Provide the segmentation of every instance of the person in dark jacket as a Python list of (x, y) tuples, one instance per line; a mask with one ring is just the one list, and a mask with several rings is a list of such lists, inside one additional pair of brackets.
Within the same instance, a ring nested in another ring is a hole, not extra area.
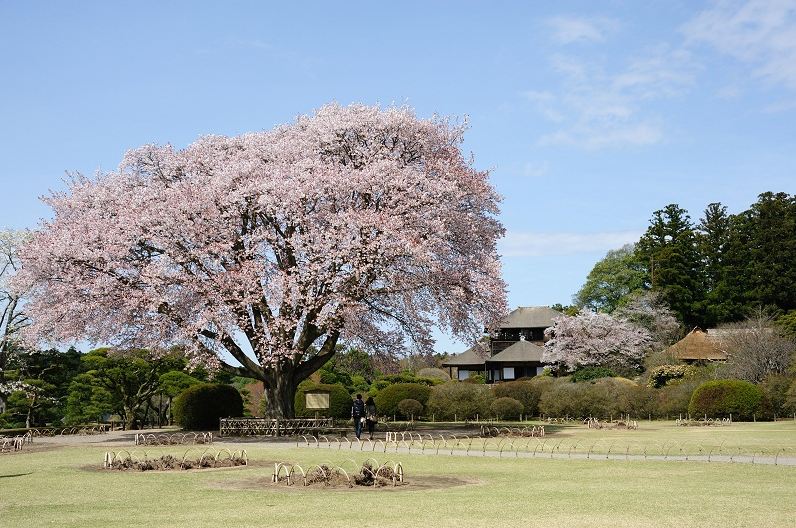
[(354, 424), (356, 438), (359, 439), (362, 431), (363, 422), (365, 422), (365, 405), (362, 399), (362, 394), (357, 394), (355, 399), (352, 404), (352, 417)]
[(378, 421), (374, 399), (370, 396), (365, 403), (365, 412), (366, 422), (370, 440), (373, 440), (374, 433), (376, 425)]

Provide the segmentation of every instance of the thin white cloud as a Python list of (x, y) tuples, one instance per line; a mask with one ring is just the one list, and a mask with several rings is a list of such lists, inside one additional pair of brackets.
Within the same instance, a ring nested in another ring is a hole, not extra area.
[(499, 244), (499, 253), (505, 257), (525, 257), (569, 255), (583, 253), (606, 252), (611, 249), (616, 249), (626, 244), (636, 242), (643, 233), (639, 231), (623, 231), (592, 233), (551, 232), (515, 232), (509, 231)]
[(687, 40), (692, 43), (704, 43), (753, 67), (753, 74), (755, 78), (796, 90), (796, 0), (755, 0), (740, 2), (736, 0), (716, 2), (712, 7), (701, 12), (681, 28)]
[(663, 137), (662, 128), (653, 123), (613, 124), (601, 123), (599, 124), (578, 124), (569, 129), (543, 135), (537, 142), (539, 146), (571, 146), (580, 147), (590, 150), (596, 150), (624, 145), (635, 146), (653, 145), (660, 142)]
[(605, 17), (556, 16), (546, 20), (546, 24), (552, 32), (552, 36), (555, 41), (562, 44), (567, 44), (579, 42), (600, 42), (605, 40), (607, 35), (614, 32), (618, 29), (619, 25), (618, 21)]
[(530, 162), (525, 163), (523, 167), (522, 173), (525, 177), (530, 178), (540, 178), (548, 174), (550, 166), (548, 162), (545, 161), (540, 163)]
[(664, 129), (661, 119), (647, 110), (647, 102), (678, 96), (685, 92), (694, 81), (696, 65), (690, 54), (682, 49), (671, 49), (666, 46), (658, 46), (638, 55), (616, 71), (606, 71), (600, 63), (590, 62), (568, 55), (554, 55), (551, 59), (551, 66), (561, 79), (561, 86), (559, 91), (526, 91), (521, 94), (545, 119), (557, 125), (554, 130), (542, 135), (536, 143), (542, 146), (560, 145), (594, 149), (628, 146), (652, 145), (664, 140)]

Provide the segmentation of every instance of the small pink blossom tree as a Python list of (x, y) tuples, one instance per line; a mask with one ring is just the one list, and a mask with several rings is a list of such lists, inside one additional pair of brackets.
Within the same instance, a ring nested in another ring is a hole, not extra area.
[(329, 359), (342, 340), (385, 355), (432, 349), (431, 330), (436, 323), (459, 337), (476, 339), (487, 325), (505, 313), (505, 290), (495, 244), (504, 231), (497, 219), (499, 199), (483, 171), (475, 170), (460, 150), (464, 128), (441, 119), (419, 120), (410, 109), (328, 105), (315, 113), (269, 131), (232, 137), (206, 136), (183, 150), (150, 145), (128, 152), (118, 170), (91, 178), (74, 177), (67, 191), (45, 199), (55, 212), (22, 250), (24, 267), (17, 280), (31, 289), (27, 340), (89, 340), (108, 344), (159, 349), (181, 344), (190, 360), (265, 381), (268, 414), (273, 417), (293, 417), (296, 386)]
[(653, 340), (648, 331), (627, 321), (615, 318), (607, 314), (585, 311), (573, 317), (563, 316), (556, 318), (552, 327), (548, 328), (545, 332), (549, 339), (544, 346), (543, 362), (563, 365), (570, 369), (585, 366), (602, 366), (623, 369), (639, 369), (646, 354), (649, 350)]

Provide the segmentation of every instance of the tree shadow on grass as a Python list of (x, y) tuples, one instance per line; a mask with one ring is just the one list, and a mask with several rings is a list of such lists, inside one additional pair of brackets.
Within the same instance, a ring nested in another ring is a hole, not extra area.
[(10, 478), (24, 476), (32, 474), (34, 472), (30, 472), (26, 473), (13, 474), (5, 475), (0, 475), (0, 479), (5, 478)]

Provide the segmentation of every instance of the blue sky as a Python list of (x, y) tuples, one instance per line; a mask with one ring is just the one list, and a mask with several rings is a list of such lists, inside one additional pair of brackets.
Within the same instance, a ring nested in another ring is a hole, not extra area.
[[(501, 247), (511, 306), (568, 303), (595, 262), (608, 250), (637, 239), (654, 210), (676, 201), (698, 219), (705, 204), (719, 200), (735, 212), (748, 207), (762, 191), (796, 191), (796, 0), (755, 2), (636, 1), (534, 2), (288, 2), (0, 2), (0, 227), (33, 227), (49, 213), (37, 197), (61, 186), (64, 171), (92, 172), (116, 167), (126, 150), (150, 142), (185, 146), (203, 134), (232, 134), (270, 128), (331, 101), (411, 105), (421, 115), (469, 116), (471, 127), (465, 139), (478, 167), (491, 169), (494, 184), (504, 197), (502, 217), (508, 233)], [(461, 347), (441, 335), (438, 350), (455, 350)]]

